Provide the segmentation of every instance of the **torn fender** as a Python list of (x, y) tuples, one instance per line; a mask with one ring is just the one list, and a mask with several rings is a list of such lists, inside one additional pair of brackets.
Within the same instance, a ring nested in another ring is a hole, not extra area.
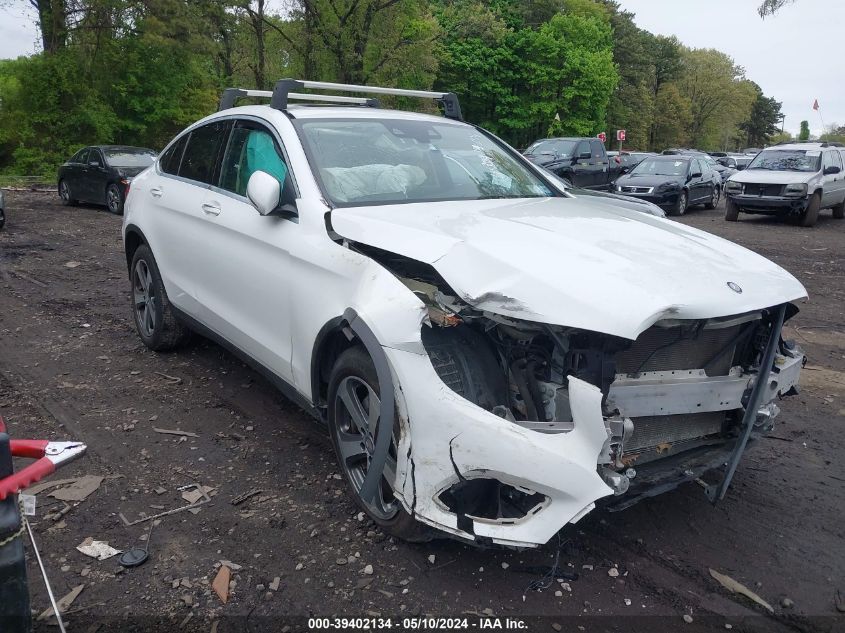
[[(498, 543), (519, 546), (537, 546), (545, 543), (566, 524), (579, 519), (591, 509), (596, 500), (613, 493), (597, 473), (597, 460), (608, 438), (601, 412), (601, 391), (584, 381), (572, 378), (569, 383), (571, 404), (575, 420), (574, 431), (551, 435), (528, 430), (496, 416), (464, 399), (443, 384), (427, 357), (392, 349), (384, 349), (397, 381), (404, 388), (397, 395), (401, 417), (406, 416), (407, 441), (400, 446), (397, 473), (397, 495), (407, 510), (420, 521), (466, 539), (489, 539)], [(483, 476), (546, 495), (549, 503), (536, 513), (510, 523), (502, 523), (483, 519), (471, 520), (471, 530), (459, 528), (459, 518), (438, 499), (440, 494), (459, 479), (456, 468), (463, 478)]]

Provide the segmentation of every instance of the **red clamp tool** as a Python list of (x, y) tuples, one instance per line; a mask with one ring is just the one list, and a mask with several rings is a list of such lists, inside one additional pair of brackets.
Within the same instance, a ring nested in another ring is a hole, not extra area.
[(54, 472), (57, 468), (82, 455), (88, 449), (85, 444), (78, 442), (57, 442), (46, 440), (10, 440), (11, 456), (33, 458), (38, 460), (20, 471), (0, 480), (0, 502), (8, 496), (14, 494)]

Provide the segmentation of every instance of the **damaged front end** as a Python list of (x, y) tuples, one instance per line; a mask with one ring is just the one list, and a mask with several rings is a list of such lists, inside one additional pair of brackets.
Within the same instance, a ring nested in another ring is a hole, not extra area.
[[(593, 507), (595, 500), (607, 496), (609, 509), (622, 509), (729, 464), (727, 475), (710, 492), (714, 500), (723, 494), (745, 445), (770, 430), (779, 411), (774, 399), (795, 392), (804, 357), (800, 349), (780, 338), (781, 323), (798, 311), (790, 304), (718, 319), (661, 319), (632, 340), (576, 328), (518, 320), (473, 307), (449, 288), (432, 267), (367, 247), (359, 248), (387, 267), (425, 304), (427, 316), (421, 335), (431, 369), (454, 397), (434, 396), (424, 376), (413, 371), (400, 377), (412, 430), (408, 470), (397, 493), (417, 518), (461, 537), (523, 546), (542, 544), (566, 523), (576, 521)], [(448, 463), (436, 458), (447, 441)], [(474, 409), (461, 410), (447, 406), (461, 401)], [(394, 359), (397, 374), (407, 368), (402, 359)]]

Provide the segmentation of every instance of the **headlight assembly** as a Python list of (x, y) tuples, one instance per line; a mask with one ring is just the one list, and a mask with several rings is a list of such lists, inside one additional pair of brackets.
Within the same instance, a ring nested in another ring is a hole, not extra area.
[(795, 183), (787, 185), (784, 190), (784, 194), (787, 196), (802, 197), (807, 195), (808, 191), (808, 185), (805, 183)]
[(742, 183), (734, 181), (729, 180), (726, 185), (727, 190), (732, 193), (738, 193), (736, 194), (742, 193), (743, 189)]

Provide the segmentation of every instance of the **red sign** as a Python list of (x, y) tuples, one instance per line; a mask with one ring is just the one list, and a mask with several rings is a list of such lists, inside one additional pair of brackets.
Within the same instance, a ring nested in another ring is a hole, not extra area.
[(597, 138), (598, 138), (604, 143), (606, 142), (607, 136), (605, 132), (599, 132), (601, 133), (597, 134)]
[(625, 141), (626, 139), (626, 132), (623, 128), (622, 130), (617, 130), (616, 135), (617, 142), (618, 141)]

